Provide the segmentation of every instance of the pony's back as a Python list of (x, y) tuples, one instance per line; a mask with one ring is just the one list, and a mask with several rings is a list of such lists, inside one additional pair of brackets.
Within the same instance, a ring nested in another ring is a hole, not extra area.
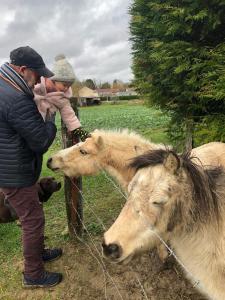
[(217, 166), (221, 165), (221, 166), (225, 167), (225, 143), (217, 142), (211, 142), (198, 147), (193, 149), (191, 153), (192, 155), (197, 157), (196, 162), (196, 163), (206, 165)]

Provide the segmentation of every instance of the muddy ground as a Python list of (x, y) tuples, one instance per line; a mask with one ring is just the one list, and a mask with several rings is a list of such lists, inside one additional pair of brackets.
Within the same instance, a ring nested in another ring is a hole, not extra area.
[[(63, 257), (59, 260), (46, 265), (47, 269), (53, 271), (61, 271), (64, 275), (64, 280), (60, 285), (50, 290), (23, 290), (22, 288), (16, 291), (14, 295), (16, 299), (24, 299), (28, 300), (35, 299), (59, 299), (90, 300), (99, 299), (117, 300), (121, 299), (128, 300), (140, 300), (144, 299), (155, 300), (204, 300), (205, 298), (198, 293), (184, 277), (178, 265), (172, 259), (165, 265), (162, 264), (154, 251), (149, 254), (145, 254), (141, 258), (135, 259), (128, 265), (114, 265), (104, 262), (106, 267), (106, 272), (100, 265), (101, 260), (92, 244), (88, 240), (86, 244), (70, 242), (65, 244)], [(100, 241), (96, 239), (95, 242), (100, 252)], [(18, 269), (22, 268), (22, 260), (18, 265)], [(14, 299), (5, 297), (5, 299)]]

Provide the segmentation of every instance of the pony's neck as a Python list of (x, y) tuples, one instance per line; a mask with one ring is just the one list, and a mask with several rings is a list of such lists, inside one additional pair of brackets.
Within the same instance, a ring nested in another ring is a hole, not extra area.
[[(124, 154), (125, 153), (122, 153), (117, 152), (113, 154), (111, 153), (106, 154), (101, 164), (103, 169), (113, 177), (125, 192), (126, 190), (127, 192), (129, 183), (134, 175), (135, 171), (132, 169), (128, 167), (130, 160), (130, 159), (135, 155), (131, 156), (127, 154), (125, 159)], [(120, 159), (123, 157), (123, 160)]]
[(104, 148), (99, 159), (99, 163), (102, 169), (111, 175), (117, 181), (124, 191), (127, 191), (130, 182), (135, 173), (133, 169), (129, 168), (129, 164), (131, 163), (131, 159), (138, 155), (142, 154), (147, 151), (166, 147), (164, 145), (151, 143), (150, 141), (144, 139), (137, 134), (133, 133), (129, 133), (128, 134), (126, 130), (121, 133), (114, 132), (110, 134), (107, 131), (106, 133), (102, 132), (101, 134), (104, 138)]
[(141, 139), (135, 139), (124, 137), (124, 140), (118, 141), (114, 143), (107, 141), (100, 161), (101, 167), (113, 177), (116, 178), (115, 179), (123, 189), (126, 192), (129, 184), (135, 173), (135, 170), (129, 167), (130, 162), (131, 164), (131, 159), (138, 155), (142, 154), (147, 151), (164, 147), (164, 145), (151, 143), (149, 141)]
[[(181, 202), (183, 203), (180, 220), (176, 225), (171, 233), (169, 238), (172, 248), (174, 249), (177, 256), (185, 267), (188, 277), (194, 282), (200, 281), (199, 289), (203, 292), (210, 296), (214, 300), (220, 300), (225, 299), (225, 291), (224, 287), (225, 277), (225, 260), (223, 259), (225, 255), (225, 224), (222, 218), (213, 211), (207, 215), (201, 214), (200, 208), (196, 206), (196, 200), (189, 201), (194, 196), (191, 192), (191, 187), (187, 183), (187, 187), (181, 195), (178, 197), (184, 200)], [(225, 207), (221, 204), (220, 211), (221, 216), (223, 216)], [(220, 192), (221, 191), (217, 190), (219, 196)]]
[[(175, 251), (176, 254), (185, 267), (186, 268), (187, 276), (194, 282), (200, 281), (199, 289), (203, 292), (212, 297), (212, 299), (225, 299), (225, 291), (223, 287), (225, 278), (225, 263), (224, 259), (225, 251), (225, 235), (222, 229), (218, 231), (215, 229), (212, 224), (206, 224), (197, 230), (189, 233), (181, 233), (170, 238), (171, 245)], [(215, 289), (216, 285), (218, 289)]]

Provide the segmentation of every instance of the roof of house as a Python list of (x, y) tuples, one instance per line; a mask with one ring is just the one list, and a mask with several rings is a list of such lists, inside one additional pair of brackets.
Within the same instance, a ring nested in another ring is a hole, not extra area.
[(82, 98), (98, 98), (99, 96), (99, 94), (95, 91), (85, 86), (86, 87), (81, 88), (78, 92), (79, 97)]
[(95, 90), (99, 93), (107, 93), (114, 94), (120, 91), (121, 91), (121, 89), (117, 89), (110, 88), (106, 89), (97, 89)]

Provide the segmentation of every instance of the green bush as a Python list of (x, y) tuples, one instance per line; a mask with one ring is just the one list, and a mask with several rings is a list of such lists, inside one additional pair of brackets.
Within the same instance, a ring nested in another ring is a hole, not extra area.
[(128, 95), (130, 96), (125, 96), (113, 97), (115, 96), (111, 97), (100, 97), (101, 101), (108, 101), (106, 100), (113, 101), (114, 99), (115, 98), (121, 100), (129, 100), (140, 99), (140, 96), (138, 95), (134, 96), (136, 95)]
[(100, 100), (103, 101), (107, 101), (107, 97), (100, 97)]
[[(209, 1), (191, 0), (178, 1), (164, 0), (133, 0), (130, 10), (131, 19), (130, 26), (133, 62), (132, 67), (135, 76), (134, 83), (136, 88), (143, 97), (148, 100), (149, 105), (155, 105), (164, 111), (172, 113), (171, 124), (171, 134), (176, 138), (183, 138), (183, 127), (191, 121), (194, 125), (202, 121), (202, 117), (209, 120), (211, 115), (225, 114), (225, 66), (224, 62), (225, 52), (225, 0), (213, 0)], [(222, 133), (217, 125), (214, 134), (220, 139), (224, 139), (218, 133)]]
[(224, 128), (225, 120), (225, 116), (223, 115), (217, 115), (216, 117), (214, 116), (205, 117), (202, 121), (203, 122), (199, 123), (195, 126), (194, 137), (194, 146), (198, 146), (202, 144), (207, 143), (214, 141), (225, 142), (225, 132)]
[(129, 96), (119, 96), (119, 100), (129, 100), (140, 99), (140, 96), (138, 95), (131, 95)]

